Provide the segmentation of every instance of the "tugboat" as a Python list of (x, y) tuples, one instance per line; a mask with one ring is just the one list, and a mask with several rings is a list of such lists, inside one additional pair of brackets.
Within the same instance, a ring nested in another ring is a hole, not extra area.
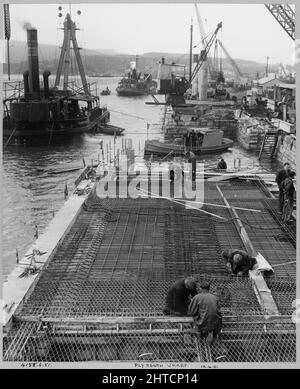
[(182, 155), (187, 151), (191, 151), (195, 154), (213, 154), (225, 151), (235, 143), (231, 140), (223, 137), (223, 131), (217, 129), (195, 128), (196, 129), (191, 128), (191, 129), (183, 131), (180, 137), (174, 139), (170, 142), (163, 142), (156, 140), (146, 140), (145, 145), (144, 154), (147, 155), (151, 154), (163, 156), (164, 155)]
[(131, 61), (130, 65), (130, 69), (126, 77), (122, 78), (118, 85), (116, 89), (118, 96), (142, 96), (156, 93), (157, 83), (152, 79), (152, 75), (150, 73), (146, 73), (142, 74), (141, 72), (137, 72), (137, 61)]
[[(28, 63), (28, 71), (23, 72), (23, 82), (14, 83), (10, 82), (4, 85), (4, 106), (3, 131), (4, 145), (49, 144), (58, 140), (67, 139), (74, 135), (89, 132), (96, 132), (99, 126), (105, 125), (110, 120), (110, 113), (106, 107), (100, 107), (100, 100), (97, 94), (96, 82), (88, 85), (75, 34), (77, 28), (68, 13), (64, 22), (64, 38), (57, 70), (54, 87), (49, 87), (49, 80), (50, 72), (46, 70), (43, 74), (43, 83), (40, 85), (37, 31), (34, 27), (27, 29)], [(80, 75), (82, 86), (77, 85), (74, 81), (69, 82), (70, 64), (70, 45), (72, 41), (74, 52)], [(63, 74), (63, 84), (61, 89), (60, 80)]]

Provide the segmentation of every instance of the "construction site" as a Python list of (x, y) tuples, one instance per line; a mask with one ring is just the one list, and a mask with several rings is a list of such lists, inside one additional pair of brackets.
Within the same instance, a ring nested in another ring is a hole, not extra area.
[[(208, 179), (204, 181), (205, 205), (198, 210), (165, 198), (150, 198), (142, 195), (135, 199), (114, 197), (100, 200), (94, 187), (83, 201), (71, 226), (43, 265), (36, 279), (8, 321), (4, 341), (4, 361), (49, 361), (53, 362), (106, 361), (143, 361), (228, 362), (296, 362), (295, 324), (291, 320), (296, 292), (296, 236), (294, 228), (283, 223), (276, 209), (276, 201), (261, 178), (251, 176), (215, 182)], [(191, 317), (178, 317), (166, 316), (162, 313), (168, 288), (178, 279), (188, 275), (194, 275), (199, 283), (203, 278), (211, 283), (212, 290), (220, 299), (223, 319), (222, 340), (225, 355), (221, 355), (197, 335)], [(221, 250), (235, 248), (261, 254), (273, 268), (273, 272), (254, 271), (247, 277), (230, 276), (221, 257)], [(141, 175), (140, 180), (149, 180), (148, 175)]]
[[(164, 95), (165, 101), (156, 99), (148, 104), (165, 106), (159, 136), (164, 138), (164, 142), (148, 138), (150, 125), (148, 121), (143, 158), (140, 149), (135, 151), (131, 137), (122, 139), (122, 149), (114, 150), (121, 145), (113, 126), (114, 142), (96, 139), (98, 156), (80, 170), (71, 195), (65, 185), (65, 202), (41, 235), (35, 234), (35, 241), (20, 261), (18, 257), (16, 265), (3, 284), (3, 362), (142, 362), (182, 362), (198, 368), (200, 364), (251, 363), (296, 363), (296, 324), (294, 318), (296, 298), (296, 231), (295, 188), (286, 214), (279, 209), (278, 190), (280, 186), (270, 161), (276, 158), (279, 165), (289, 161), (290, 168), (284, 172), (284, 178), (294, 182), (296, 163), (295, 115), (292, 84), (272, 84), (273, 99), (261, 100), (271, 91), (258, 85), (239, 101), (226, 90), (222, 69), (218, 69), (218, 85), (209, 87), (208, 76), (211, 71), (208, 53), (213, 43), (218, 43), (242, 82), (241, 72), (216, 34), (222, 27), (221, 21), (208, 40), (202, 39), (203, 51), (193, 57), (192, 26), (190, 48), (189, 80), (176, 73), (181, 64), (159, 62), (158, 95)], [(188, 277), (194, 277), (198, 296), (202, 293), (204, 281), (210, 285), (210, 293), (219, 301), (222, 325), (217, 342), (209, 343), (201, 336), (194, 315), (165, 314), (166, 299), (173, 284)], [(223, 255), (226, 250), (243, 250), (256, 264), (244, 274), (230, 272)], [(295, 40), (293, 19), (295, 14), (289, 15), (290, 6), (265, 5), (291, 38)], [(200, 185), (204, 195), (203, 200), (180, 197), (174, 189), (178, 178), (181, 186), (185, 186), (185, 177), (191, 177), (192, 187)], [(245, 149), (254, 154), (244, 162), (252, 161), (253, 166), (241, 167), (242, 154), (233, 147), (235, 140)], [(44, 169), (43, 173), (55, 176), (69, 171), (65, 167), (51, 172)], [(116, 189), (105, 196), (99, 196), (99, 186)], [(145, 120), (137, 115), (126, 112), (124, 116)], [(209, 159), (203, 159), (206, 140)], [(223, 156), (235, 162), (228, 168)], [(213, 155), (223, 153), (217, 165)], [(266, 104), (273, 103), (273, 111), (267, 111)], [(179, 173), (172, 167), (176, 160), (179, 165)], [(200, 32), (203, 24), (197, 11)], [(167, 184), (170, 190), (167, 196), (163, 190)], [(283, 88), (286, 99), (279, 101)], [(264, 168), (263, 159), (268, 160), (268, 168)], [(212, 101), (209, 94), (213, 89), (215, 94)], [(200, 160), (204, 171), (197, 168)], [(118, 173), (126, 171), (122, 180)], [(218, 167), (221, 160), (227, 167)]]

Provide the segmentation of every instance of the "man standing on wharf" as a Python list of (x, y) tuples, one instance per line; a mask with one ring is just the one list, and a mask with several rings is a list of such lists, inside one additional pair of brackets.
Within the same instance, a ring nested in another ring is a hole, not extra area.
[(287, 162), (285, 163), (284, 164), (284, 168), (277, 173), (276, 178), (276, 182), (278, 186), (279, 190), (279, 199), (278, 197), (279, 205), (279, 213), (282, 213), (283, 209), (284, 201), (284, 192), (281, 184), (285, 179), (289, 177), (290, 168), (290, 164)]

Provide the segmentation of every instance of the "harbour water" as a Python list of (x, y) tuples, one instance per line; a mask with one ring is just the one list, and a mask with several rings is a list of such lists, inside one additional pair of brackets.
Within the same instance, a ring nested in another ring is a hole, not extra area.
[[(98, 85), (98, 92), (107, 87), (112, 91), (111, 95), (101, 97), (101, 105), (107, 105), (111, 113), (111, 124), (125, 128), (124, 136), (117, 138), (115, 145), (113, 137), (99, 134), (95, 135), (86, 134), (79, 138), (60, 145), (55, 145), (50, 143), (48, 147), (20, 147), (8, 146), (3, 153), (3, 230), (2, 241), (3, 273), (4, 279), (16, 264), (16, 249), (20, 259), (35, 238), (36, 226), (39, 234), (43, 231), (65, 200), (64, 191), (66, 183), (70, 194), (74, 187), (74, 181), (78, 175), (78, 171), (54, 175), (48, 174), (46, 170), (77, 165), (83, 166), (82, 157), (88, 164), (91, 156), (99, 155), (102, 160), (102, 154), (99, 141), (103, 140), (105, 154), (107, 145), (111, 145), (115, 150), (122, 148), (122, 141), (130, 138), (137, 154), (143, 155), (143, 146), (146, 139), (162, 139), (161, 125), (164, 106), (146, 105), (145, 101), (152, 101), (151, 95), (137, 98), (117, 97), (115, 90), (120, 78), (89, 78), (91, 82), (96, 81)], [(225, 159), (229, 168), (233, 167), (235, 159), (240, 158), (242, 167), (257, 168), (261, 167), (271, 172), (277, 168), (276, 163), (264, 162), (260, 163), (256, 154), (245, 151), (240, 146), (236, 145), (222, 154), (200, 156), (199, 160), (205, 163), (205, 167), (215, 167), (221, 156)], [(147, 122), (150, 126), (147, 131)]]

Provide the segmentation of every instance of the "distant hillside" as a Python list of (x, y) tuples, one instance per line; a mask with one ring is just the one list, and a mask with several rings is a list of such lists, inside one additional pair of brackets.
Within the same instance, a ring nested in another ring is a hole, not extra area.
[[(22, 62), (22, 61), (26, 60), (27, 54), (27, 42), (11, 40), (10, 43), (10, 52), (11, 62), (16, 63)], [(52, 61), (59, 56), (60, 50), (58, 46), (46, 44), (39, 44), (39, 52), (40, 60)], [(114, 50), (93, 50), (85, 49), (81, 51), (83, 51), (85, 55), (99, 55), (106, 54), (110, 55), (114, 54)]]
[[(86, 49), (82, 50), (83, 60), (87, 74), (97, 74), (109, 76), (121, 76), (128, 70), (130, 61), (135, 60), (135, 55), (122, 54), (118, 53), (113, 50), (101, 49)], [(157, 65), (163, 55), (167, 63), (174, 62), (180, 63), (188, 66), (189, 60), (189, 54), (153, 52), (148, 52), (138, 56), (138, 68), (142, 71), (151, 72), (155, 78), (157, 74)], [(11, 72), (19, 74), (27, 69), (27, 51), (26, 42), (15, 41), (11, 41), (10, 49), (11, 63)], [(46, 69), (50, 70), (52, 74), (56, 74), (57, 64), (60, 52), (59, 48), (53, 45), (39, 44), (39, 50), (40, 68), (41, 72)], [(265, 71), (265, 64), (247, 60), (237, 59), (235, 61), (243, 74), (248, 75), (252, 77), (256, 77), (257, 71), (261, 77)], [(232, 70), (228, 60), (224, 58), (223, 63), (223, 70)], [(276, 72), (278, 68), (279, 64), (269, 65), (269, 72)], [(3, 71), (7, 72), (7, 67), (5, 63)], [(288, 67), (289, 72), (293, 70), (291, 67)], [(76, 73), (76, 69), (72, 69)]]

